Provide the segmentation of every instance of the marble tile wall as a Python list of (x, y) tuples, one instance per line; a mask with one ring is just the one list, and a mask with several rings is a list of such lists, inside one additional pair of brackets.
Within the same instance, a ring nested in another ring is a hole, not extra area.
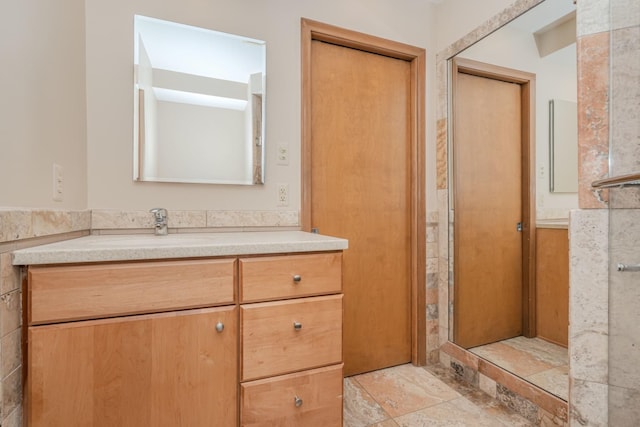
[(616, 272), (616, 262), (638, 263), (637, 242), (640, 237), (640, 189), (633, 187), (595, 192), (589, 188), (590, 180), (637, 172), (640, 155), (640, 49), (637, 42), (640, 37), (640, 3), (633, 0), (581, 0), (578, 4), (578, 51), (580, 82), (579, 90), (580, 210), (571, 213), (570, 261), (570, 400), (572, 425), (633, 425), (640, 417), (640, 386), (640, 345), (637, 328), (638, 322), (637, 308), (640, 303), (640, 294), (637, 289), (638, 273)]
[(608, 317), (608, 211), (603, 209), (587, 209), (571, 211), (569, 234), (570, 248), (569, 343), (570, 373), (570, 416), (575, 425), (583, 425), (584, 421), (592, 425), (607, 425), (608, 339), (609, 322)]
[[(169, 232), (224, 231), (237, 231), (276, 228), (280, 230), (284, 228), (299, 229), (300, 225), (298, 211), (191, 211), (169, 210), (168, 215)], [(93, 234), (110, 233), (153, 232), (153, 216), (147, 211), (91, 210), (91, 228)]]
[[(640, 418), (640, 335), (638, 330), (640, 323), (640, 290), (638, 286), (640, 273), (631, 271), (620, 272), (616, 269), (618, 263), (634, 265), (640, 263), (640, 255), (637, 250), (640, 237), (640, 187), (628, 187), (610, 190), (609, 231), (609, 344), (608, 421), (610, 425), (634, 425)], [(611, 26), (611, 61), (610, 101), (611, 141), (610, 147), (612, 173), (616, 175), (640, 172), (640, 52), (640, 2), (629, 0), (610, 0)]]
[(21, 272), (19, 268), (13, 266), (10, 252), (14, 250), (81, 236), (89, 234), (90, 222), (89, 211), (23, 210), (0, 210), (0, 425), (7, 427), (17, 427), (22, 425), (22, 389), (23, 385), (22, 368), (22, 305)]
[(426, 287), (426, 326), (427, 364), (436, 364), (439, 360), (439, 322), (438, 287), (439, 283), (438, 270), (438, 263), (439, 259), (438, 248), (439, 231), (438, 224), (438, 211), (427, 212), (426, 240), (427, 250), (426, 249), (427, 258), (426, 262), (427, 266), (426, 270), (427, 274)]

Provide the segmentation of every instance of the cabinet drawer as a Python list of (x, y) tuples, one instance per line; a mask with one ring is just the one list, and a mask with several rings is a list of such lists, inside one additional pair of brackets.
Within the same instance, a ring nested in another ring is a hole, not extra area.
[(215, 260), (199, 260), (87, 265), (44, 267), (30, 267), (28, 274), (29, 324), (37, 324), (70, 320), (107, 317), (131, 314), (220, 305), (234, 302), (234, 283), (235, 259), (219, 259)]
[(241, 385), (241, 425), (246, 427), (257, 426), (318, 426), (325, 427), (342, 425), (342, 402), (343, 388), (342, 365), (328, 367), (245, 383)]
[(292, 297), (308, 296), (341, 292), (342, 285), (341, 274), (342, 253), (324, 253), (320, 254), (294, 255), (273, 257), (245, 258), (240, 260), (240, 292), (241, 302), (261, 301)]
[(242, 380), (249, 380), (323, 366), (342, 362), (342, 294), (266, 303), (249, 304), (241, 306)]

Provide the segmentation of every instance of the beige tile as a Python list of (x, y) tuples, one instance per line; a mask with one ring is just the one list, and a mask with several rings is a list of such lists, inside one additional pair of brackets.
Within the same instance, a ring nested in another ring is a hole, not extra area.
[(21, 365), (22, 361), (21, 334), (21, 329), (16, 329), (16, 330), (6, 335), (0, 340), (1, 352), (1, 377), (4, 378)]
[(0, 296), (0, 337), (3, 337), (19, 328), (21, 324), (21, 292), (18, 290)]
[(8, 376), (2, 380), (2, 406), (1, 404), (2, 414), (11, 414), (12, 411), (18, 407), (22, 400), (22, 369), (16, 369)]
[(11, 257), (11, 253), (2, 253), (0, 256), (0, 295), (18, 289), (20, 286), (19, 272), (19, 268), (12, 265)]
[(32, 215), (31, 211), (21, 210), (22, 211), (10, 210), (0, 210), (0, 242), (5, 242), (29, 238), (33, 236)]
[(537, 424), (541, 427), (563, 427), (569, 424), (558, 417), (548, 412), (543, 409), (539, 408), (538, 413), (538, 419)]
[(343, 427), (363, 427), (368, 426), (372, 423), (379, 422), (389, 418), (389, 416), (382, 408), (360, 384), (354, 378), (345, 378), (343, 396), (344, 394)]
[(568, 400), (568, 390), (569, 384), (568, 369), (568, 365), (566, 365), (538, 373), (528, 377), (526, 379), (535, 385), (559, 397), (564, 400)]
[(577, 9), (577, 32), (578, 36), (592, 34), (602, 32), (608, 30), (610, 26), (609, 19), (609, 0), (581, 0), (578, 8)]
[(32, 212), (33, 232), (34, 236), (44, 236), (72, 231), (72, 219), (70, 214), (66, 211), (40, 210), (36, 210)]
[(91, 219), (92, 229), (152, 229), (154, 221), (153, 216), (149, 211), (130, 211), (108, 210), (92, 210), (91, 215)]
[(494, 398), (479, 390), (475, 389), (470, 393), (463, 396), (475, 405), (480, 408), (483, 412), (496, 420), (497, 425), (499, 421), (508, 426), (514, 427), (531, 426), (532, 422), (526, 419)]
[(640, 419), (640, 392), (637, 388), (637, 383), (635, 389), (630, 389), (612, 386), (609, 387), (609, 421), (611, 426), (627, 426), (636, 425)]
[(569, 244), (570, 244), (569, 333), (570, 377), (590, 382), (607, 383), (609, 375), (608, 371), (609, 297), (609, 211), (604, 209), (572, 210)]
[(479, 374), (479, 386), (481, 390), (493, 398), (496, 398), (496, 388), (497, 382), (492, 379), (482, 374)]
[(4, 427), (23, 427), (23, 411), (22, 405), (18, 405), (14, 410), (3, 419), (0, 425)]
[(608, 109), (609, 93), (609, 33), (598, 33), (600, 34), (579, 37), (577, 41), (578, 71), (578, 79), (580, 83), (578, 90), (578, 124), (579, 134), (578, 138), (579, 176), (579, 208), (606, 208), (608, 198), (608, 190), (594, 190), (591, 186), (592, 181), (608, 177), (609, 170), (609, 113)]
[(497, 396), (496, 399), (504, 405), (532, 422), (536, 422), (538, 413), (539, 407), (532, 402), (506, 387), (498, 383), (496, 392)]
[(357, 376), (355, 378), (392, 418), (405, 414), (455, 398), (460, 395), (424, 369), (408, 365), (402, 365)]
[(568, 364), (568, 352), (567, 348), (549, 342), (539, 338), (527, 338), (523, 336), (513, 338), (501, 342), (520, 351), (526, 352), (534, 358), (554, 366), (562, 366)]
[(501, 342), (498, 342), (487, 345), (471, 349), (472, 352), (502, 368), (519, 376), (525, 377), (551, 369), (555, 366), (538, 359), (526, 352), (512, 347)]
[(379, 423), (370, 424), (368, 427), (399, 427), (399, 425), (392, 419), (388, 419), (390, 420), (386, 420)]
[(604, 427), (608, 426), (609, 412), (609, 401), (608, 397), (609, 387), (605, 384), (572, 379), (570, 386), (570, 425), (580, 426), (595, 426)]
[(171, 211), (168, 217), (168, 228), (191, 228), (206, 227), (206, 211)]
[(436, 173), (437, 177), (436, 180), (437, 190), (446, 189), (448, 185), (447, 184), (447, 119), (437, 119), (436, 130), (437, 134), (436, 141)]
[(465, 398), (461, 397), (454, 400), (446, 402), (395, 418), (395, 421), (402, 427), (431, 426), (435, 427), (440, 426), (461, 426), (494, 427), (504, 425)]

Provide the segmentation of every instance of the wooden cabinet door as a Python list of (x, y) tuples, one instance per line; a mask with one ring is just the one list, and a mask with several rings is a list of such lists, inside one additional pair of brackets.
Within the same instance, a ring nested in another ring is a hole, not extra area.
[[(30, 327), (28, 333), (27, 415), (29, 426), (65, 427), (80, 426), (180, 426), (191, 427), (208, 426), (233, 426), (237, 424), (237, 308), (223, 307), (43, 326)], [(220, 323), (225, 328), (219, 333), (215, 326)]]

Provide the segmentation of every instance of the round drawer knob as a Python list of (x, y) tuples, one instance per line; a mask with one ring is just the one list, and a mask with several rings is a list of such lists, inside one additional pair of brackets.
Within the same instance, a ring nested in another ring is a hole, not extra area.
[(224, 324), (222, 322), (218, 322), (216, 325), (216, 331), (220, 333), (221, 332), (224, 330)]
[(302, 329), (302, 324), (299, 322), (294, 321), (293, 325), (295, 330), (298, 331)]
[(293, 280), (296, 284), (297, 283), (301, 282), (302, 279), (300, 275), (295, 275), (293, 276)]
[(301, 407), (303, 403), (303, 400), (297, 396), (295, 396), (294, 399), (294, 403), (296, 407)]

